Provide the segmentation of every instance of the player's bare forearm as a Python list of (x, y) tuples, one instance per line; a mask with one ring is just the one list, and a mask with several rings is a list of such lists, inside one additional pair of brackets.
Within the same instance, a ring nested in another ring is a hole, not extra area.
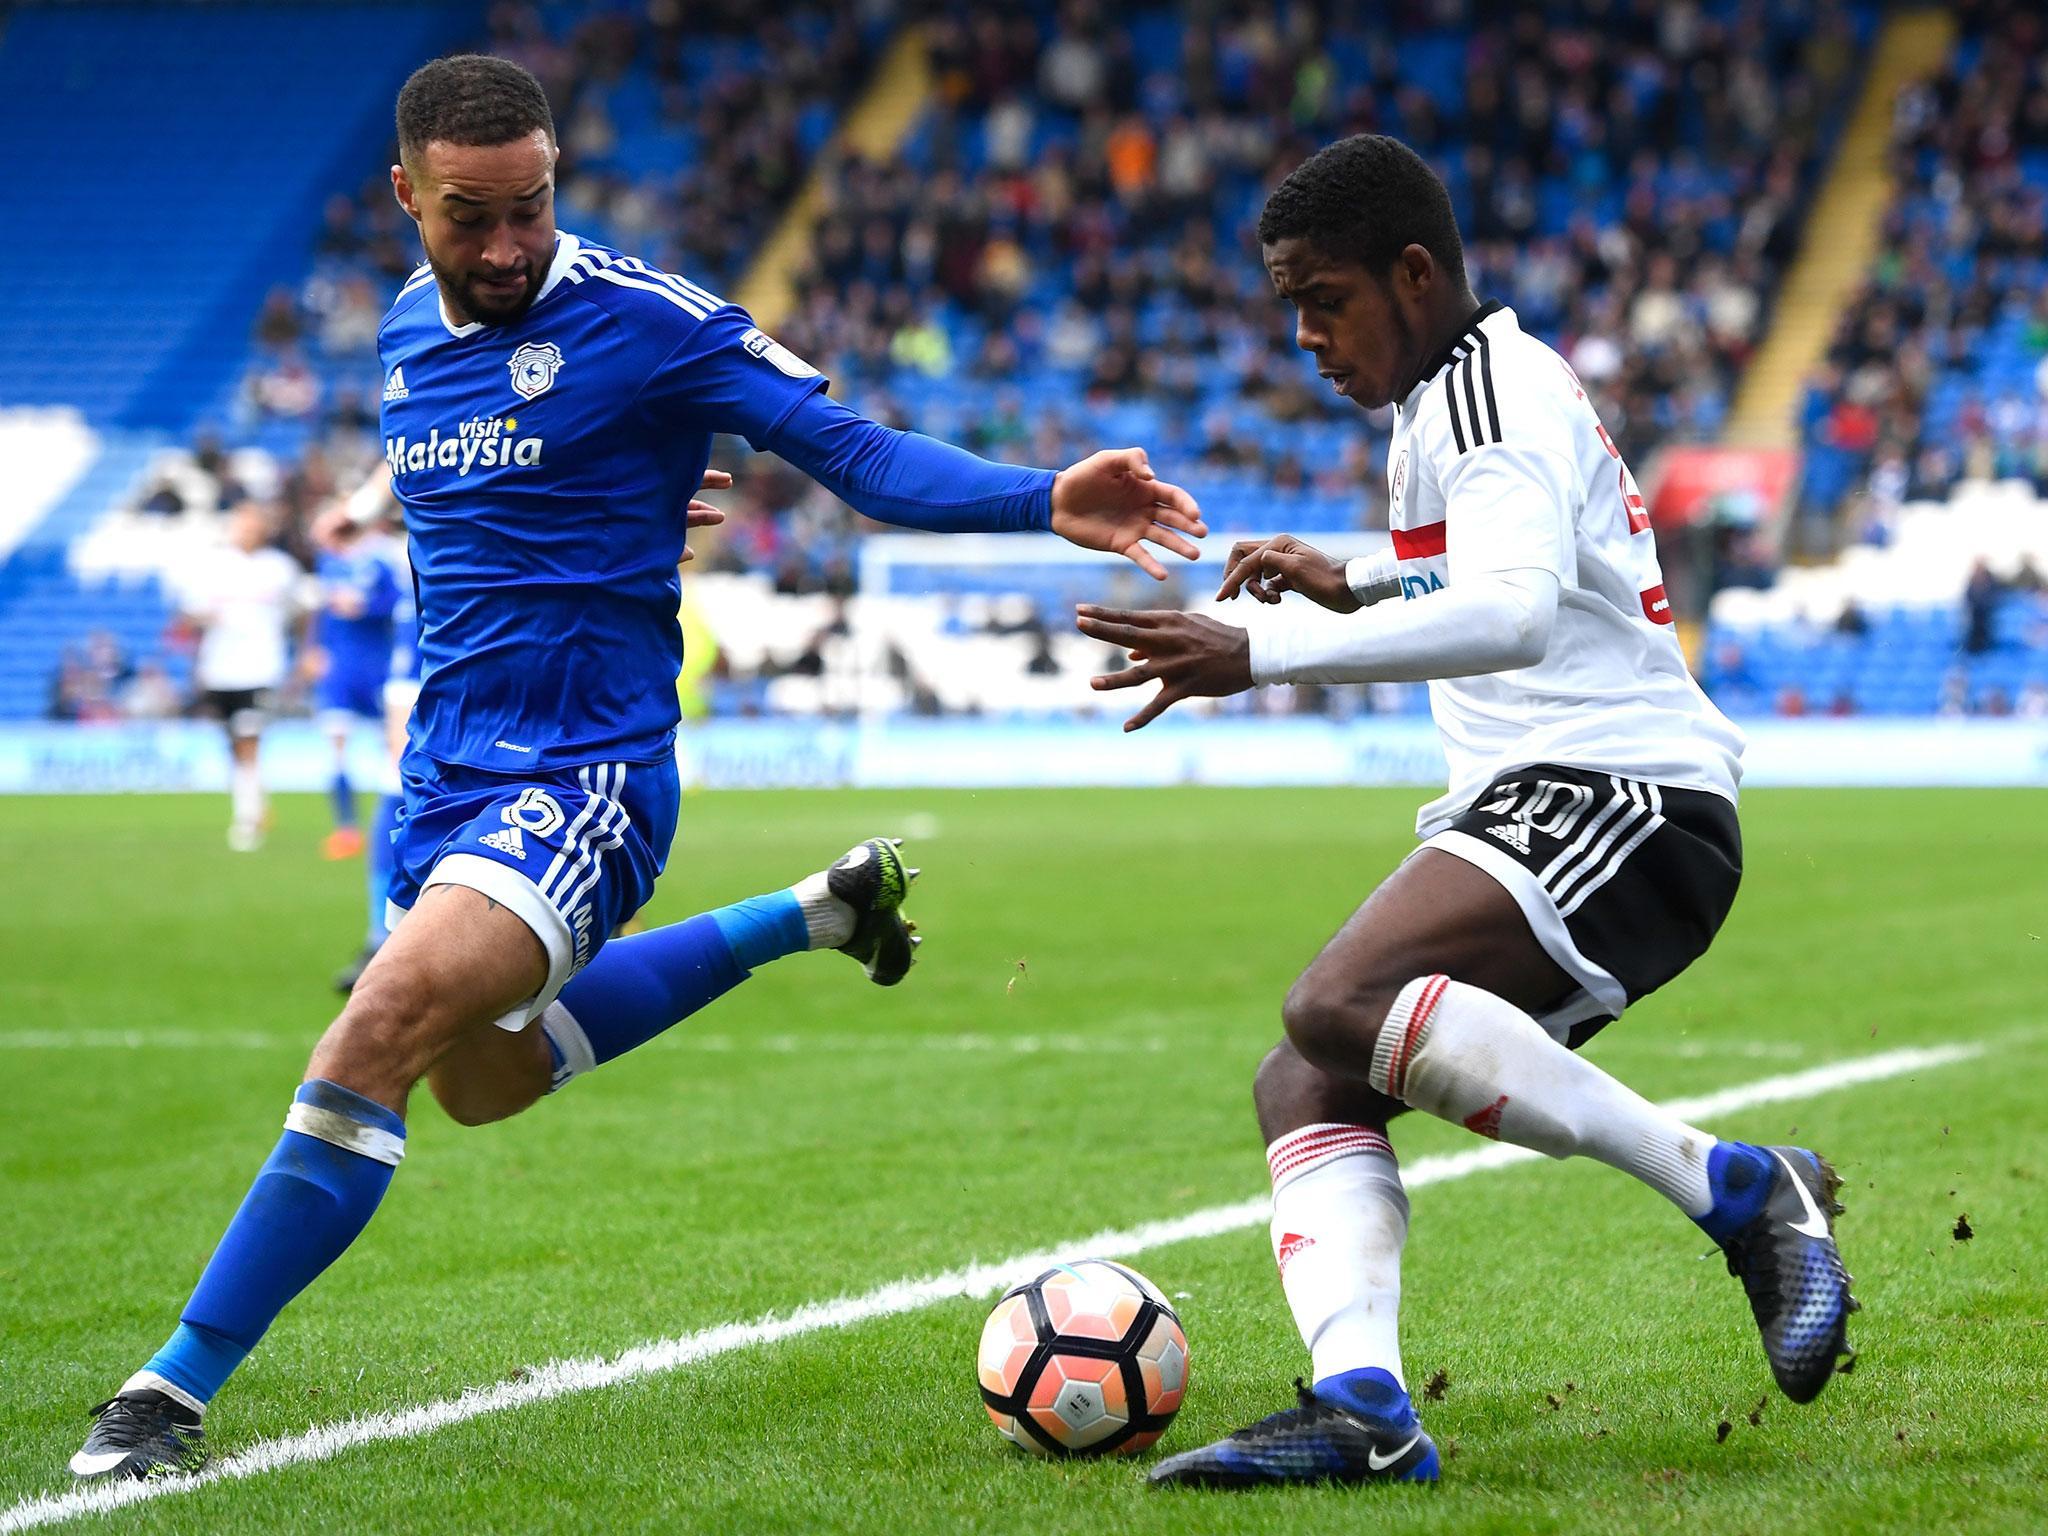
[(1095, 677), (1091, 685), (1099, 691), (1129, 688), (1156, 680), (1163, 684), (1158, 693), (1123, 725), (1126, 732), (1140, 729), (1172, 705), (1190, 697), (1227, 697), (1254, 687), (1248, 634), (1244, 629), (1198, 615), (1174, 611), (1128, 611), (1081, 605), (1077, 610), (1077, 627), (1090, 637), (1126, 649), (1135, 665), (1122, 671)]

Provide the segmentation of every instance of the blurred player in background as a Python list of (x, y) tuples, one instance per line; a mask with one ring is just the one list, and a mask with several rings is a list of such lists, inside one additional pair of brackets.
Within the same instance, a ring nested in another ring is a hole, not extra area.
[(291, 668), (294, 637), (303, 639), (304, 621), (311, 597), (306, 574), (292, 558), (270, 543), (275, 531), (267, 511), (258, 502), (243, 501), (228, 514), (225, 544), (195, 559), (183, 572), (177, 588), (181, 619), (199, 635), (193, 672), (203, 708), (227, 728), (230, 750), (231, 818), (226, 838), (231, 849), (248, 853), (261, 847), (268, 823), (268, 809), (260, 768), (260, 737)]
[(1285, 1294), (1314, 1364), (1296, 1407), (1154, 1468), (1154, 1483), (1234, 1487), (1312, 1481), (1435, 1480), (1441, 1466), (1404, 1387), (1397, 1322), (1408, 1205), (1386, 1130), (1389, 1118), (1411, 1107), (1551, 1156), (1587, 1155), (1634, 1176), (1671, 1200), (1721, 1247), (1746, 1291), (1777, 1383), (1797, 1402), (1812, 1399), (1835, 1371), (1853, 1304), (1832, 1233), (1834, 1171), (1811, 1150), (1727, 1142), (1676, 1120), (1573, 1052), (1631, 1003), (1671, 980), (1704, 952), (1732, 905), (1742, 869), (1736, 802), (1743, 739), (1694, 684), (1677, 645), (1643, 499), (1570, 368), (1501, 306), (1474, 298), (1448, 193), (1424, 160), (1393, 139), (1362, 134), (1324, 149), (1287, 176), (1265, 205), (1258, 233), (1274, 288), (1296, 308), (1296, 338), (1337, 392), (1366, 410), (1397, 406), (1390, 461), (1391, 552), (1343, 564), (1288, 536), (1235, 547), (1219, 595), (1277, 603), (1291, 590), (1332, 612), (1289, 613), (1250, 631), (1193, 614), (1082, 609), (1082, 631), (1129, 650), (1135, 664), (1097, 686), (1164, 685), (1125, 728), (1140, 728), (1181, 698), (1235, 694), (1259, 683), (1428, 681), (1452, 784), (1417, 820), (1423, 843), (1324, 947), (1285, 1000), (1286, 1037), (1259, 1068), (1254, 1092), (1275, 1192), (1271, 1236)]
[(290, 1299), (344, 1253), (370, 1219), (405, 1151), (405, 1106), (421, 1077), (455, 1120), (475, 1125), (518, 1113), (570, 1079), (651, 1039), (773, 960), (805, 949), (840, 948), (883, 985), (908, 973), (915, 940), (900, 909), (912, 876), (892, 839), (872, 838), (793, 886), (614, 942), (607, 936), (646, 900), (667, 856), (678, 816), (679, 568), (687, 529), (720, 519), (690, 505), (720, 430), (776, 452), (871, 518), (939, 531), (1049, 529), (1082, 546), (1124, 554), (1163, 580), (1148, 541), (1192, 559), (1204, 527), (1191, 496), (1155, 478), (1141, 450), (1100, 452), (1060, 472), (995, 464), (931, 439), (882, 427), (831, 399), (818, 372), (763, 333), (746, 313), (683, 279), (555, 229), (555, 125), (538, 81), (505, 60), (465, 55), (424, 65), (400, 92), (394, 194), (418, 227), (428, 261), (402, 289), (380, 332), (385, 453), (407, 519), (423, 677), (410, 728), (392, 899), (393, 931), (315, 1050), (278, 1145), (219, 1244), (169, 1341), (103, 1405), (71, 1469), (81, 1477), (148, 1476), (199, 1462), (204, 1408)]
[[(388, 936), (386, 914), (395, 836), (400, 805), (399, 765), (406, 742), (407, 722), (418, 693), (417, 615), (403, 540), (402, 510), (390, 487), (389, 466), (380, 465), (365, 483), (314, 520), (312, 538), (323, 549), (358, 547), (372, 539), (390, 581), (391, 599), (385, 655), (372, 692), (381, 748), (375, 812), (363, 847), (366, 857), (366, 925), (364, 939), (357, 956), (334, 975), (334, 988), (346, 996)], [(346, 737), (337, 742), (337, 774), (346, 772)]]
[(334, 750), (330, 795), (334, 825), (322, 849), (328, 859), (352, 858), (365, 848), (348, 761), (352, 741), (367, 726), (383, 736), (383, 689), (390, 672), (394, 639), (394, 612), (400, 600), (401, 584), (409, 585), (401, 549), (385, 513), (396, 514), (385, 474), (365, 488), (379, 514), (365, 519), (347, 518), (328, 526), (315, 571), (321, 593), (314, 635), (318, 659), (317, 705), (320, 722)]

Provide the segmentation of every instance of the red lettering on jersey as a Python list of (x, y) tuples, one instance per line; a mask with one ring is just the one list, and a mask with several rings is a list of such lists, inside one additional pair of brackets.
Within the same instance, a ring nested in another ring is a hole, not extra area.
[(1579, 378), (1568, 362), (1560, 356), (1557, 360), (1570, 381), (1576, 396), (1580, 400), (1586, 400), (1586, 393)]
[(1447, 548), (1446, 523), (1438, 522), (1411, 529), (1392, 529), (1391, 533), (1394, 551), (1398, 560), (1424, 559), (1444, 555)]
[(1664, 587), (1661, 583), (1640, 593), (1644, 614), (1651, 622), (1662, 625), (1673, 624), (1672, 608)]
[(1644, 501), (1627, 470), (1623, 464), (1619, 471), (1619, 482), (1627, 523), (1631, 535), (1649, 531), (1652, 525)]
[(1612, 458), (1619, 461), (1621, 456), (1617, 447), (1604, 425), (1596, 421), (1596, 431), (1606, 450)]

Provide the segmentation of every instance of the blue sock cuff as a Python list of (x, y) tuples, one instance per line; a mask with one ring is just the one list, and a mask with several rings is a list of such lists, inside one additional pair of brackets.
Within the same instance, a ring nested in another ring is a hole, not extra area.
[(1709, 1188), (1715, 1202), (1707, 1213), (1695, 1221), (1716, 1243), (1725, 1243), (1759, 1214), (1775, 1182), (1775, 1164), (1768, 1153), (1750, 1144), (1721, 1140), (1709, 1152), (1707, 1168)]
[(330, 1111), (367, 1126), (384, 1131), (403, 1140), (407, 1134), (404, 1119), (390, 1109), (329, 1080), (315, 1079), (303, 1083), (294, 1095), (294, 1102)]
[(204, 1404), (209, 1402), (250, 1351), (246, 1347), (212, 1329), (181, 1321), (174, 1333), (144, 1367)]
[(1368, 1367), (1343, 1372), (1319, 1380), (1313, 1385), (1317, 1396), (1376, 1420), (1403, 1425), (1414, 1418), (1413, 1406), (1408, 1393), (1392, 1373), (1382, 1368)]
[(809, 949), (809, 928), (802, 907), (793, 892), (785, 889), (732, 904), (707, 914), (713, 919), (742, 971), (751, 971), (773, 960)]

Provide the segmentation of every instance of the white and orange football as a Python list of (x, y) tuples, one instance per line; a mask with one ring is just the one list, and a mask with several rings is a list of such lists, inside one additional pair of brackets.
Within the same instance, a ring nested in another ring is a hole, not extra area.
[(978, 1367), (980, 1395), (997, 1429), (1016, 1445), (1041, 1456), (1129, 1454), (1156, 1443), (1182, 1402), (1188, 1381), (1188, 1346), (1178, 1316), (1161, 1292), (1137, 1272), (1108, 1260), (1086, 1259), (1058, 1265), (1005, 1292), (987, 1319), (980, 1340)]

